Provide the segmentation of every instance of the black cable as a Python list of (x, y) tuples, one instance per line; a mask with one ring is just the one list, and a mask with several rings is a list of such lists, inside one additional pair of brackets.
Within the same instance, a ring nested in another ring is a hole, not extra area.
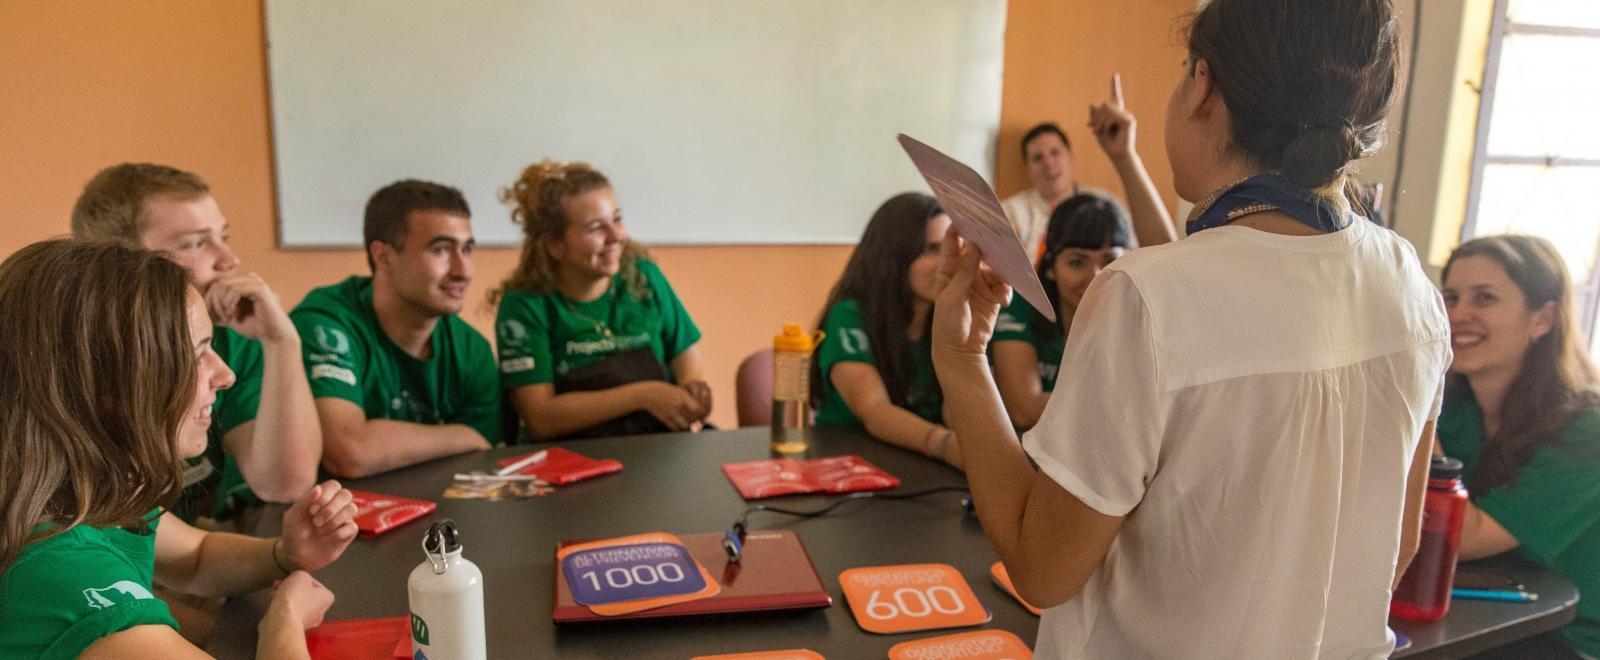
[[(723, 540), (723, 546), (731, 563), (738, 563), (741, 557), (744, 539), (749, 515), (758, 512), (768, 512), (804, 518), (813, 518), (822, 516), (849, 502), (868, 499), (891, 500), (908, 500), (944, 492), (957, 492), (968, 493), (968, 488), (960, 486), (943, 486), (905, 493), (859, 492), (849, 494), (819, 509), (811, 510), (797, 510), (762, 504), (749, 505), (726, 533)], [(970, 494), (963, 502), (964, 508), (971, 512)]]
[(805, 511), (788, 509), (762, 504), (757, 504), (749, 506), (740, 517), (738, 523), (742, 525), (746, 523), (750, 514), (757, 512), (769, 512), (805, 518), (812, 518), (824, 515), (851, 501), (864, 499), (907, 500), (944, 492), (967, 492), (968, 488), (959, 486), (944, 486), (906, 493), (895, 494), (874, 492), (858, 492), (849, 494), (820, 509)]

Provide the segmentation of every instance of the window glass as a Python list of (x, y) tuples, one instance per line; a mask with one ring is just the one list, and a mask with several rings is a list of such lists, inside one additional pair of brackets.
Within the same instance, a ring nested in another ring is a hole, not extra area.
[(1566, 262), (1575, 285), (1588, 284), (1600, 242), (1600, 167), (1547, 167), (1540, 165), (1500, 165), (1492, 164), (1485, 165), (1474, 232), (1478, 236), (1506, 233), (1521, 233), (1541, 236), (1553, 242)]
[[(1494, 93), (1487, 153), (1491, 156), (1516, 156), (1600, 159), (1600, 71), (1600, 38), (1519, 34), (1506, 35), (1502, 44), (1500, 68)], [(1587, 0), (1599, 8), (1600, 0)]]
[(1537, 25), (1573, 27), (1600, 28), (1600, 3), (1593, 0), (1510, 0), (1508, 7), (1508, 16), (1513, 23)]

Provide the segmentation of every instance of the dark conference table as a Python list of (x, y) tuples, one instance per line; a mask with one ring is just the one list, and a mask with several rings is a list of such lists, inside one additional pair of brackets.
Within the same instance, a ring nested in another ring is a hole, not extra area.
[[(489, 657), (636, 658), (807, 648), (831, 657), (883, 658), (894, 643), (984, 628), (1006, 629), (1032, 645), (1039, 621), (989, 581), (989, 566), (997, 559), (975, 518), (964, 513), (960, 493), (940, 493), (913, 500), (864, 500), (847, 503), (826, 516), (804, 520), (773, 513), (752, 513), (750, 530), (787, 529), (799, 534), (835, 604), (826, 609), (667, 619), (555, 625), (551, 619), (555, 545), (564, 540), (606, 538), (658, 530), (679, 535), (725, 531), (747, 507), (720, 470), (723, 463), (769, 458), (767, 429), (751, 428), (728, 431), (627, 437), (556, 443), (590, 457), (619, 459), (624, 471), (564, 487), (547, 496), (505, 501), (441, 499), (453, 473), (494, 468), (494, 460), (539, 449), (525, 444), (443, 459), (346, 484), (360, 490), (438, 501), (438, 511), (380, 537), (357, 539), (340, 560), (315, 575), (338, 596), (327, 620), (402, 616), (408, 613), (406, 579), (423, 558), (419, 541), (431, 521), (450, 517), (461, 527), (464, 556), (478, 565), (484, 575)], [(869, 634), (857, 627), (839, 586), (838, 575), (847, 568), (931, 562), (949, 563), (962, 574), (994, 619), (978, 628), (886, 635)], [(1415, 641), (1404, 657), (1455, 657), (1558, 627), (1573, 618), (1576, 591), (1559, 576), (1514, 561), (1506, 570), (1542, 595), (1536, 604), (1457, 602), (1445, 620), (1428, 626), (1395, 625)], [(903, 480), (898, 493), (965, 484), (959, 471), (847, 429), (818, 428), (811, 456), (856, 454)], [(221, 658), (253, 658), (256, 624), (266, 605), (265, 592), (228, 601), (207, 650)], [(787, 508), (815, 509), (833, 500), (822, 495), (772, 499)], [(259, 533), (276, 534), (278, 515), (268, 514)]]

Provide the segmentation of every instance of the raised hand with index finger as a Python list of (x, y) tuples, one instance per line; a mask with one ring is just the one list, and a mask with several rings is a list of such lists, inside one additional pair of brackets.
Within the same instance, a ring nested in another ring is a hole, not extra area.
[(1091, 105), (1089, 125), (1103, 151), (1114, 160), (1127, 157), (1133, 153), (1136, 125), (1136, 119), (1125, 107), (1120, 75), (1113, 73), (1111, 80), (1111, 97), (1109, 102)]

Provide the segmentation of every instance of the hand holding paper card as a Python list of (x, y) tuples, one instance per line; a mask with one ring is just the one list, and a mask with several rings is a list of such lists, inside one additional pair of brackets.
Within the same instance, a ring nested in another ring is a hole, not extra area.
[(945, 154), (904, 134), (897, 136), (903, 148), (925, 179), (962, 238), (971, 241), (978, 246), (990, 267), (1037, 310), (1053, 323), (1056, 319), (1056, 311), (1050, 303), (1029, 255), (1007, 220), (991, 187), (975, 171)]

